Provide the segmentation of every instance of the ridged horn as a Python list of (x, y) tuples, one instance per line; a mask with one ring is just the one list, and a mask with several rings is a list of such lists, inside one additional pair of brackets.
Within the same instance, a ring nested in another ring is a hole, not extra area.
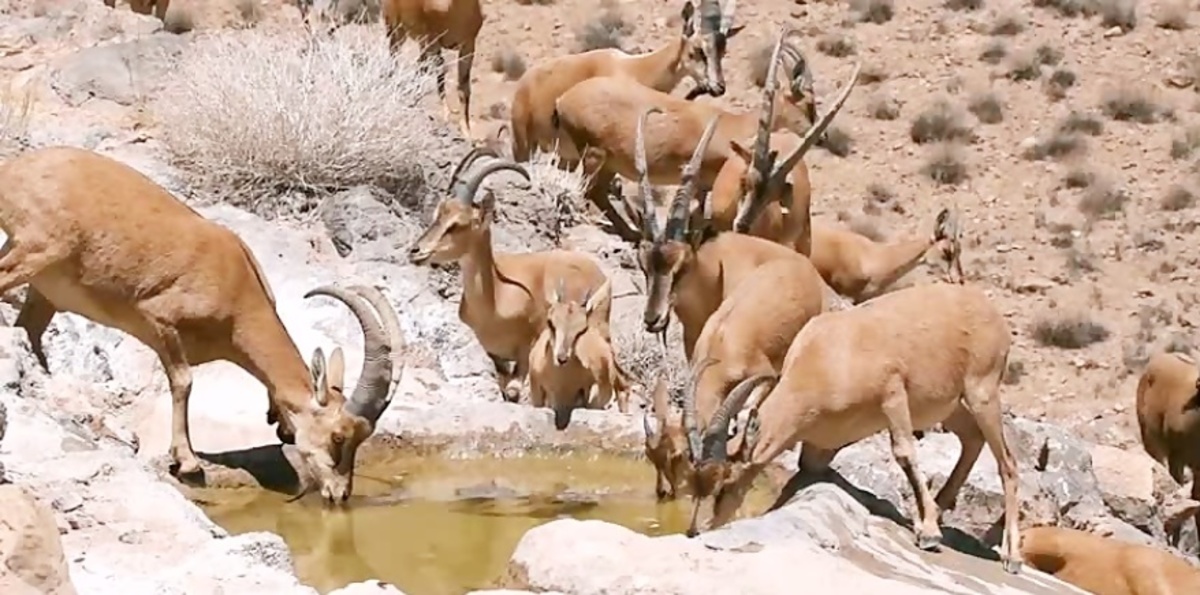
[(692, 377), (683, 396), (683, 403), (682, 420), (689, 446), (690, 458), (694, 463), (703, 459), (703, 443), (698, 424), (695, 398), (698, 385), (704, 371), (718, 361), (713, 358), (706, 358), (693, 367)]
[(496, 157), (495, 153), (485, 147), (474, 147), (459, 161), (452, 173), (448, 183), (447, 192), (453, 196), (464, 202), (470, 202), (471, 197), (464, 195), (463, 190), (465, 189), (461, 175), (481, 157)]
[(744, 380), (738, 384), (721, 405), (707, 426), (703, 440), (704, 447), (703, 460), (722, 461), (726, 460), (728, 435), (729, 426), (735, 414), (740, 411), (751, 393), (761, 385), (774, 379), (773, 375), (759, 375)]
[(831, 123), (850, 95), (857, 82), (862, 63), (856, 63), (849, 80), (839, 93), (830, 109), (817, 120), (806, 132), (800, 144), (785, 158), (776, 164), (772, 177), (777, 178), (786, 176), (796, 164), (819, 139)]
[(370, 286), (358, 285), (349, 287), (349, 289), (367, 300), (377, 312), (388, 337), (391, 353), (392, 368), (391, 381), (393, 388), (402, 380), (403, 363), (402, 358), (406, 350), (406, 343), (396, 311), (378, 288)]
[(689, 161), (682, 170), (679, 188), (671, 205), (665, 232), (667, 238), (677, 241), (683, 241), (686, 232), (689, 215), (689, 207), (697, 192), (697, 177), (700, 171), (707, 148), (719, 121), (720, 115), (714, 115), (708, 123)]
[(347, 411), (368, 420), (372, 425), (376, 422), (388, 404), (392, 372), (391, 351), (384, 329), (366, 299), (348, 290), (327, 285), (310, 290), (304, 297), (309, 298), (320, 295), (334, 298), (344, 303), (358, 319), (364, 338), (364, 353), (363, 366), (357, 384), (345, 405)]
[(650, 241), (658, 237), (658, 223), (651, 191), (651, 185), (649, 180), (644, 135), (644, 128), (648, 115), (652, 113), (664, 113), (659, 107), (651, 107), (640, 115), (637, 124), (636, 135), (635, 167), (638, 177), (638, 193), (642, 211), (642, 226), (643, 236)]
[(463, 196), (467, 197), (466, 203), (473, 205), (477, 192), (483, 181), (490, 175), (500, 171), (507, 170), (515, 172), (522, 176), (526, 181), (530, 181), (530, 175), (524, 167), (511, 160), (500, 158), (494, 152), (487, 148), (484, 153), (492, 156), (493, 160), (477, 169), (463, 184)]

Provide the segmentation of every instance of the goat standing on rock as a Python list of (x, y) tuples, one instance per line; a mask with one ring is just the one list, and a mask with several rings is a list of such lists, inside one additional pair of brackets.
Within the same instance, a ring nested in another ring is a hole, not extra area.
[(200, 472), (199, 461), (191, 445), (188, 421), (188, 401), (192, 386), (192, 366), (223, 359), (243, 368), (268, 388), (268, 418), (282, 441), (294, 443), (327, 502), (344, 501), (351, 495), (355, 454), (387, 406), (403, 341), (396, 314), (377, 289), (320, 287), (306, 294), (330, 296), (345, 303), (359, 320), (364, 334), (364, 364), (357, 386), (348, 398), (342, 394), (342, 356), (336, 349), (328, 362), (318, 347), (309, 370), (279, 319), (270, 287), (252, 253), (233, 232), (206, 219), (136, 170), (113, 159), (79, 148), (53, 147), (25, 153), (0, 165), (0, 225), (9, 237), (0, 252), (0, 294), (27, 283), (27, 295), (15, 325), (26, 330), (36, 357), (45, 366), (42, 336), (56, 312), (70, 312), (131, 335), (156, 353), (167, 375), (173, 402), (170, 454), (182, 477)]
[[(1200, 471), (1200, 371), (1194, 358), (1180, 353), (1158, 353), (1150, 359), (1137, 385), (1136, 410), (1143, 447), (1148, 455), (1159, 463), (1166, 465), (1172, 478), (1181, 485), (1187, 482), (1186, 471), (1190, 470), (1192, 475), (1191, 499), (1200, 500), (1200, 482), (1195, 478)], [(1200, 531), (1200, 515), (1195, 522)]]
[[(954, 509), (957, 496), (986, 442), (998, 464), (1005, 501), (1005, 529), (1000, 553), (1006, 570), (1016, 573), (1020, 568), (1016, 463), (1004, 439), (999, 388), (1012, 341), (1008, 323), (978, 287), (938, 283), (896, 291), (847, 310), (827, 313), (812, 319), (796, 337), (787, 354), (780, 378), (767, 375), (746, 379), (733, 390), (700, 436), (696, 411), (684, 409), (690, 443), (702, 445), (694, 489), (695, 504), (689, 535), (696, 535), (701, 499), (714, 496), (710, 529), (723, 525), (734, 515), (758, 474), (781, 453), (802, 441), (798, 473), (824, 473), (839, 449), (887, 428), (894, 455), (913, 490), (915, 505), (913, 520), (919, 548), (934, 549), (941, 543), (940, 511)], [(934, 499), (917, 464), (913, 429), (926, 429), (940, 422), (961, 439), (961, 454), (945, 484)], [(746, 405), (748, 420), (740, 429), (732, 453), (727, 452), (729, 424)], [(752, 392), (775, 380), (768, 395), (746, 404)]]

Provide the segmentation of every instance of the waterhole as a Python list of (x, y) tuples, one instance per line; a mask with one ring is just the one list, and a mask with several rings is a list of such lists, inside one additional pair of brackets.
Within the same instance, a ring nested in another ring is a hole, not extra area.
[[(690, 498), (661, 503), (655, 499), (653, 466), (647, 461), (615, 456), (575, 455), (456, 459), (412, 455), (360, 466), (355, 475), (355, 493), (345, 510), (327, 510), (311, 499), (288, 503), (284, 495), (260, 489), (195, 489), (190, 495), (214, 521), (233, 534), (267, 530), (283, 536), (291, 551), (299, 577), (323, 594), (352, 582), (375, 578), (394, 584), (410, 595), (453, 595), (496, 586), (521, 535), (535, 526), (559, 518), (596, 519), (615, 523), (651, 536), (685, 531), (690, 517)], [(775, 491), (759, 485), (749, 496), (739, 515), (759, 515), (773, 502)]]

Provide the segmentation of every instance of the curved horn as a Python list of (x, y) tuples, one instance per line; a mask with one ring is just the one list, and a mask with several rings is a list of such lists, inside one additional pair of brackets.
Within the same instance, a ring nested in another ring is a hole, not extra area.
[(839, 93), (829, 110), (818, 119), (806, 132), (800, 144), (784, 159), (776, 164), (772, 177), (776, 179), (787, 175), (796, 164), (818, 140), (831, 123), (846, 101), (857, 82), (862, 63), (856, 63), (849, 80)]
[(725, 0), (721, 8), (720, 33), (727, 36), (733, 24), (733, 20), (736, 10), (736, 0)]
[(718, 361), (713, 358), (706, 358), (694, 366), (694, 372), (687, 388), (683, 396), (683, 403), (682, 420), (689, 446), (690, 456), (693, 462), (701, 461), (703, 444), (698, 426), (695, 396), (701, 376), (706, 369)]
[(777, 88), (777, 70), (781, 55), (781, 51), (784, 44), (785, 34), (781, 33), (775, 44), (772, 52), (764, 85), (763, 99), (760, 113), (759, 124), (752, 157), (753, 163), (747, 165), (754, 165), (759, 164), (766, 159), (772, 123), (774, 119), (774, 106)]
[[(364, 285), (358, 285), (349, 287), (349, 290), (359, 295), (368, 301), (377, 312), (388, 337), (391, 352), (392, 368), (391, 386), (397, 385), (401, 380), (403, 368), (402, 356), (406, 349), (406, 343), (396, 311), (378, 288)], [(389, 401), (391, 393), (389, 388)]]
[(490, 154), (494, 160), (479, 168), (463, 185), (463, 191), (462, 195), (466, 197), (467, 204), (474, 204), (474, 198), (483, 180), (491, 174), (504, 170), (512, 171), (521, 175), (526, 181), (530, 181), (530, 175), (524, 167), (510, 160), (500, 158), (490, 149), (485, 152)]
[(485, 147), (475, 147), (468, 152), (456, 166), (451, 175), (448, 183), (447, 192), (464, 201), (469, 203), (470, 197), (463, 197), (460, 192), (456, 192), (456, 190), (461, 190), (463, 186), (459, 183), (461, 174), (465, 171), (480, 158), (485, 156), (496, 157), (495, 153)]
[(774, 379), (774, 375), (759, 375), (744, 380), (736, 386), (723, 403), (710, 421), (705, 431), (703, 459), (708, 460), (724, 461), (727, 455), (726, 450), (729, 425), (735, 414), (741, 410), (750, 394), (759, 386)]
[(651, 107), (641, 114), (637, 124), (636, 139), (635, 166), (638, 177), (638, 194), (642, 209), (642, 229), (645, 239), (654, 240), (658, 235), (658, 227), (657, 216), (654, 209), (654, 203), (651, 193), (651, 185), (649, 180), (644, 135), (644, 126), (649, 114), (654, 113), (664, 113), (659, 107)]
[(357, 384), (345, 406), (347, 411), (364, 418), (374, 424), (388, 404), (392, 371), (391, 362), (391, 348), (387, 341), (384, 329), (367, 301), (363, 297), (344, 289), (326, 285), (314, 289), (305, 294), (305, 298), (322, 295), (334, 298), (348, 306), (359, 322), (364, 336), (364, 355), (363, 366)]
[(724, 30), (722, 23), (722, 7), (719, 0), (700, 0), (698, 14), (702, 32), (720, 32)]
[(697, 191), (697, 177), (700, 171), (706, 151), (720, 118), (719, 114), (713, 116), (708, 123), (689, 161), (682, 170), (680, 185), (671, 206), (666, 227), (666, 237), (678, 241), (683, 241), (686, 230), (690, 204)]

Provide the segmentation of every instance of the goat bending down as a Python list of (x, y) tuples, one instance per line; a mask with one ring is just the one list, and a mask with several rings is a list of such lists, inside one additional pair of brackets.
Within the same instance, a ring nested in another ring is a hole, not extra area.
[(349, 397), (342, 395), (342, 353), (336, 349), (328, 362), (318, 348), (309, 370), (277, 315), (273, 293), (252, 253), (233, 232), (204, 218), (138, 171), (110, 158), (79, 148), (55, 147), (31, 151), (0, 165), (0, 225), (9, 236), (0, 255), (0, 294), (28, 282), (27, 297), (15, 324), (26, 330), (37, 358), (45, 365), (42, 337), (56, 312), (70, 312), (131, 335), (156, 353), (167, 375), (173, 402), (170, 454), (182, 476), (201, 470), (190, 440), (187, 408), (192, 386), (192, 366), (223, 359), (243, 368), (268, 388), (268, 423), (277, 423), (280, 440), (294, 443), (326, 501), (344, 501), (351, 493), (355, 454), (389, 403), (396, 357), (403, 344), (396, 315), (376, 289), (321, 287), (306, 294), (330, 296), (347, 304), (363, 327), (365, 356), (359, 383)]
[[(701, 499), (714, 496), (710, 529), (725, 524), (739, 507), (756, 476), (781, 453), (801, 441), (800, 473), (823, 473), (839, 449), (887, 428), (895, 457), (907, 477), (915, 497), (914, 524), (919, 548), (934, 549), (941, 543), (940, 510), (953, 509), (961, 488), (986, 442), (997, 462), (1005, 497), (1005, 526), (1001, 555), (1006, 571), (1017, 572), (1020, 568), (1016, 464), (1003, 435), (999, 387), (1011, 344), (1009, 325), (980, 289), (964, 285), (930, 284), (896, 291), (846, 310), (824, 314), (810, 321), (798, 334), (786, 355), (782, 374), (766, 396), (747, 405), (748, 421), (740, 428), (734, 452), (727, 453), (729, 423), (751, 395), (773, 379), (763, 375), (741, 382), (731, 393), (701, 435), (696, 423), (697, 411), (685, 410), (691, 443), (703, 445), (696, 464), (695, 506), (689, 535), (696, 535)], [(916, 462), (913, 429), (926, 429), (940, 422), (959, 437), (963, 450), (946, 483), (934, 499)]]

